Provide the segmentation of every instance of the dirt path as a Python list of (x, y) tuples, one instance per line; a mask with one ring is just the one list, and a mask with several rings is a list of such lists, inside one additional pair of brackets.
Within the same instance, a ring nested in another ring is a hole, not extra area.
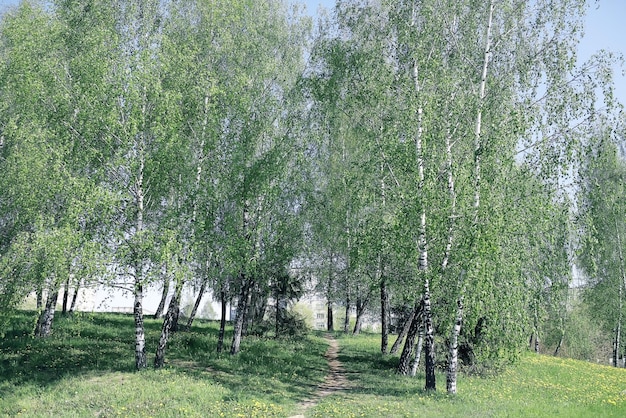
[(338, 392), (347, 390), (350, 385), (346, 377), (345, 371), (341, 363), (338, 359), (338, 341), (328, 334), (324, 337), (329, 341), (329, 346), (325, 354), (329, 365), (329, 373), (325, 378), (324, 382), (319, 385), (315, 393), (309, 398), (301, 402), (298, 406), (296, 414), (288, 418), (304, 418), (306, 411), (314, 406), (324, 397)]

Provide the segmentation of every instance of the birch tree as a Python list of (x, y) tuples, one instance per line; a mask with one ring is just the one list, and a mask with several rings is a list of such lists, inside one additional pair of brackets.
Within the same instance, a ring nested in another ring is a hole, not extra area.
[[(220, 93), (215, 99), (217, 128), (215, 140), (216, 150), (204, 172), (207, 176), (204, 184), (214, 184), (209, 190), (218, 191), (219, 204), (215, 211), (203, 213), (214, 218), (204, 218), (205, 226), (213, 228), (218, 227), (228, 235), (228, 242), (223, 248), (223, 265), (227, 275), (237, 279), (228, 287), (239, 292), (235, 334), (231, 347), (231, 353), (238, 353), (250, 294), (263, 273), (256, 269), (262, 264), (267, 237), (272, 237), (271, 227), (274, 205), (279, 202), (281, 181), (287, 173), (291, 142), (290, 127), (283, 112), (293, 92), (298, 75), (302, 72), (302, 49), (306, 27), (297, 9), (289, 10), (284, 3), (276, 2), (265, 4), (243, 1), (232, 9), (223, 4), (213, 10), (200, 8), (203, 23), (209, 25), (202, 31), (215, 32), (214, 44), (218, 45), (219, 59), (216, 63), (214, 84)], [(217, 26), (210, 19), (211, 13), (218, 10), (227, 13), (221, 17), (226, 24)]]
[(180, 118), (175, 102), (176, 96), (165, 88), (162, 75), (166, 68), (167, 61), (163, 52), (163, 24), (167, 5), (157, 1), (139, 0), (135, 2), (116, 3), (108, 6), (116, 10), (114, 25), (115, 61), (101, 82), (106, 83), (109, 94), (107, 103), (109, 120), (102, 126), (104, 139), (101, 146), (109, 148), (107, 185), (119, 195), (118, 212), (112, 221), (111, 246), (116, 249), (116, 256), (120, 277), (130, 277), (134, 299), (133, 308), (135, 324), (135, 364), (137, 369), (146, 368), (145, 335), (143, 323), (143, 303), (144, 287), (150, 278), (150, 272), (157, 264), (154, 236), (160, 215), (172, 205), (167, 205), (170, 192), (161, 186), (164, 180), (173, 174), (168, 163), (177, 159), (186, 146), (175, 147), (171, 145), (179, 138), (177, 134)]
[[(367, 44), (363, 39), (387, 39), (386, 47), (378, 49), (380, 69), (387, 63), (395, 77), (394, 82), (380, 87), (394, 93), (394, 113), (383, 124), (397, 136), (384, 138), (387, 148), (385, 173), (394, 179), (403, 208), (400, 227), (408, 232), (401, 241), (412, 242), (417, 275), (414, 283), (416, 303), (424, 296), (423, 316), (426, 330), (427, 388), (435, 390), (433, 329), (450, 329), (448, 391), (455, 393), (457, 342), (464, 326), (471, 330), (482, 329), (483, 356), (498, 356), (504, 350), (517, 351), (527, 324), (515, 323), (516, 312), (527, 307), (523, 294), (525, 286), (520, 276), (522, 260), (516, 256), (509, 260), (512, 231), (506, 224), (506, 205), (516, 204), (517, 193), (503, 187), (522, 159), (535, 170), (530, 177), (558, 187), (560, 174), (568, 170), (590, 120), (596, 117), (594, 88), (598, 85), (585, 76), (607, 68), (602, 58), (596, 58), (579, 68), (575, 67), (575, 50), (585, 5), (582, 1), (563, 2), (557, 9), (550, 2), (495, 1), (484, 4), (465, 2), (407, 2), (386, 5), (373, 2), (344, 2), (340, 6), (338, 40), (363, 48)], [(380, 95), (370, 101), (355, 94), (356, 100), (370, 119), (381, 102)], [(359, 84), (364, 77), (362, 71), (354, 71), (353, 81)], [(513, 307), (503, 315), (494, 308), (504, 305)], [(377, 25), (365, 25), (372, 16), (377, 16)], [(609, 86), (611, 81), (602, 76), (600, 85)], [(434, 312), (428, 306), (438, 306)]]
[[(48, 301), (40, 316), (37, 334), (43, 336), (49, 335), (60, 284), (69, 280), (70, 275), (90, 274), (82, 268), (95, 266), (95, 235), (98, 224), (96, 212), (106, 213), (108, 196), (97, 184), (97, 177), (87, 175), (95, 169), (91, 142), (76, 134), (76, 127), (87, 122), (81, 111), (92, 96), (78, 85), (100, 65), (77, 60), (72, 53), (81, 48), (66, 43), (67, 28), (63, 20), (55, 19), (41, 5), (24, 3), (3, 19), (2, 36), (4, 57), (8, 59), (2, 68), (3, 116), (9, 123), (3, 128), (3, 189), (5, 198), (3, 202), (5, 243), (11, 254), (6, 267), (14, 271), (17, 267), (33, 285), (14, 290), (13, 302), (22, 298), (24, 290), (48, 288)], [(41, 256), (34, 262), (19, 253), (30, 249)]]
[(607, 133), (600, 133), (597, 141), (590, 146), (589, 159), (582, 174), (583, 187), (581, 189), (581, 218), (585, 233), (580, 251), (579, 260), (588, 280), (583, 295), (586, 302), (591, 306), (594, 316), (607, 331), (611, 331), (613, 335), (613, 365), (618, 367), (618, 361), (623, 355), (623, 346), (624, 289), (626, 285), (626, 265), (624, 261), (626, 250), (624, 241), (626, 208), (625, 204), (626, 166), (617, 144), (622, 143), (620, 136), (616, 138)]

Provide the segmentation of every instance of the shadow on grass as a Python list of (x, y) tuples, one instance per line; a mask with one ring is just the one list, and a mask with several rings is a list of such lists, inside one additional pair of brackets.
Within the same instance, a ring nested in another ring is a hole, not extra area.
[[(234, 357), (228, 354), (232, 331), (225, 336), (225, 353), (216, 353), (219, 324), (212, 321), (196, 321), (190, 331), (172, 334), (166, 353), (167, 368), (199, 380), (208, 380), (229, 388), (229, 400), (259, 396), (282, 403), (287, 399), (297, 401), (307, 398), (324, 378), (328, 369), (324, 353), (328, 344), (322, 339), (312, 336), (299, 339), (271, 339), (249, 336), (243, 340), (240, 353)], [(4, 339), (0, 343), (0, 398), (13, 387), (24, 385), (49, 386), (66, 377), (114, 372), (132, 373), (134, 369), (134, 322), (131, 314), (76, 313), (68, 316), (58, 315), (55, 319), (53, 335), (45, 340), (31, 337), (36, 318), (36, 312), (20, 311), (11, 315)], [(149, 368), (151, 365), (163, 321), (146, 318), (145, 323)]]
[[(53, 327), (53, 335), (44, 339), (32, 337), (36, 316), (36, 312), (18, 311), (11, 316), (4, 338), (0, 343), (0, 382), (10, 381), (13, 385), (34, 384), (41, 386), (51, 384), (66, 376), (76, 376), (82, 373), (97, 371), (108, 372), (115, 371), (128, 372), (134, 370), (134, 358), (133, 354), (134, 334), (133, 317), (117, 314), (97, 314), (77, 313), (67, 316), (56, 315)], [(147, 324), (147, 332), (151, 333), (157, 324)]]
[[(224, 353), (216, 354), (217, 337), (213, 335), (193, 331), (188, 333), (177, 333), (171, 341), (171, 356), (170, 367), (174, 367), (196, 378), (208, 378), (230, 389), (229, 398), (225, 401), (240, 400), (254, 396), (260, 396), (277, 403), (282, 403), (288, 400), (295, 402), (308, 398), (316, 389), (328, 372), (328, 364), (323, 354), (327, 348), (327, 344), (322, 338), (308, 337), (297, 339), (274, 339), (249, 336), (243, 340), (240, 353), (234, 356), (228, 355), (229, 345), (224, 346)], [(232, 334), (227, 336), (228, 343)]]
[[(404, 376), (396, 374), (396, 370), (399, 360), (399, 354), (393, 355), (384, 355), (379, 351), (373, 351), (372, 348), (380, 345), (380, 335), (364, 333), (356, 338), (345, 334), (337, 334), (336, 337), (339, 341), (340, 349), (338, 358), (345, 368), (347, 378), (352, 382), (351, 392), (357, 394), (364, 394), (385, 397), (404, 398), (415, 395), (440, 397), (441, 393), (434, 393), (424, 390), (424, 377), (422, 372), (415, 377)], [(445, 375), (438, 373), (436, 378), (445, 385)]]

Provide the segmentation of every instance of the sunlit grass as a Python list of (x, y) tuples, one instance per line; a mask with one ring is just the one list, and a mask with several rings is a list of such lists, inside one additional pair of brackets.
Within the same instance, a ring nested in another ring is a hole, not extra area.
[(342, 351), (340, 357), (356, 387), (348, 396), (334, 396), (326, 398), (311, 412), (314, 417), (416, 417), (420, 416), (441, 417), (626, 417), (626, 370), (613, 368), (580, 361), (525, 353), (518, 364), (506, 368), (504, 372), (488, 378), (459, 376), (457, 396), (445, 395), (445, 374), (437, 374), (438, 393), (433, 394), (424, 392), (423, 372), (414, 378), (395, 375), (390, 368), (397, 361), (397, 357), (382, 356), (379, 352), (379, 336), (369, 335), (356, 338), (341, 338)]

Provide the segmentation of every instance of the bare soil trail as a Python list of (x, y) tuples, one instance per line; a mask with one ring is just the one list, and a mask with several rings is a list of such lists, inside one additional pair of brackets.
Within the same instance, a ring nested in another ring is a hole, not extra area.
[(345, 391), (350, 388), (350, 383), (347, 378), (345, 370), (338, 358), (339, 345), (337, 341), (332, 335), (328, 334), (324, 336), (329, 341), (329, 346), (325, 354), (327, 360), (329, 365), (329, 373), (325, 378), (324, 382), (319, 385), (315, 393), (309, 398), (301, 402), (298, 406), (296, 414), (288, 418), (304, 418), (306, 411), (314, 406), (324, 397), (338, 392)]

